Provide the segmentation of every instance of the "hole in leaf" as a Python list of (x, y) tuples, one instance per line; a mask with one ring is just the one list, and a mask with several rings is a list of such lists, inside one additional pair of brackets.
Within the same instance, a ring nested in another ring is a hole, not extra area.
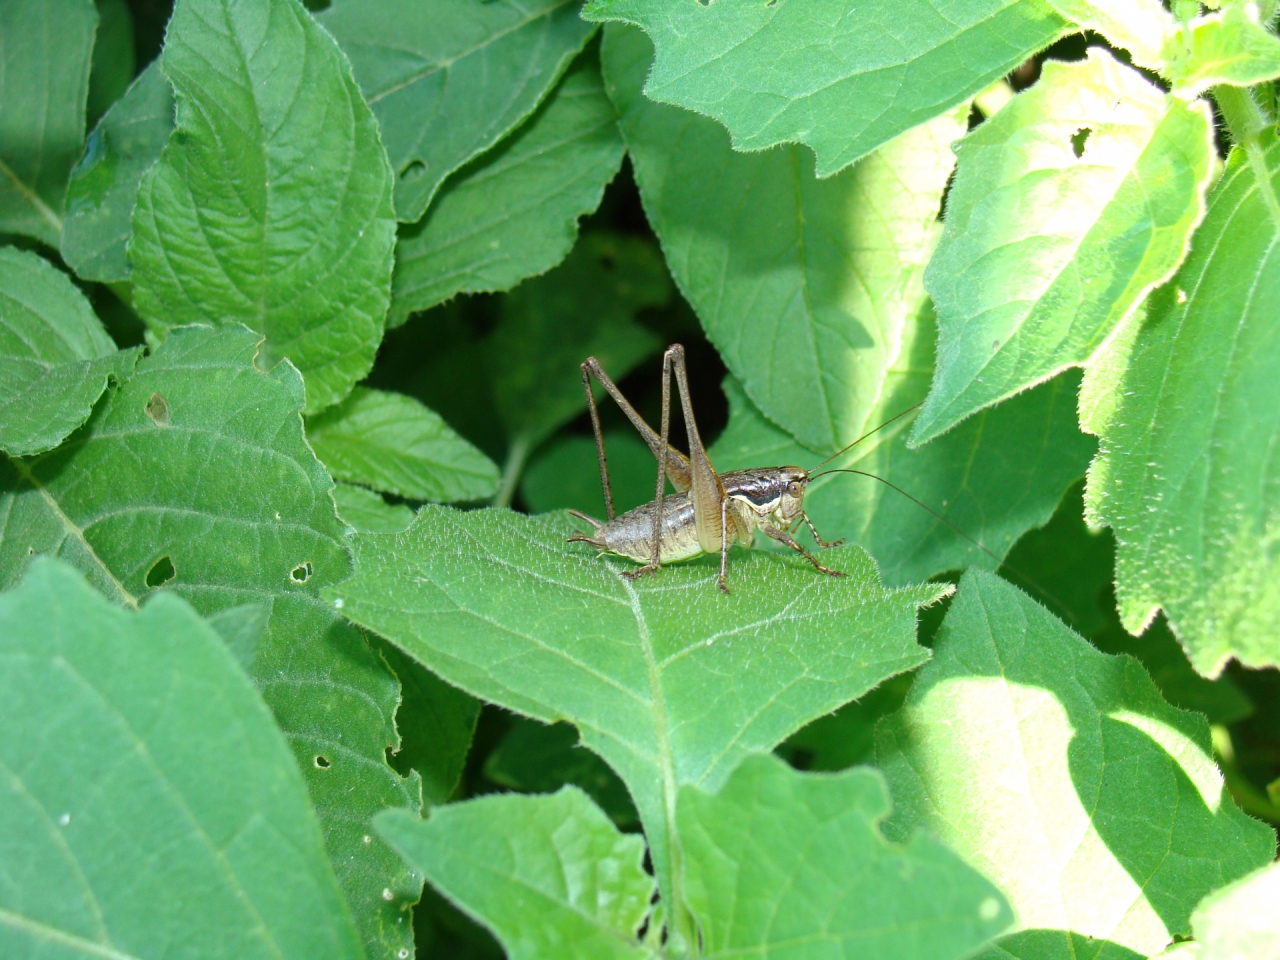
[(425, 175), (427, 169), (426, 162), (416, 159), (411, 161), (402, 168), (399, 173), (399, 179), (402, 181), (410, 181)]
[(290, 577), (295, 583), (303, 584), (309, 581), (314, 571), (311, 561), (304, 561), (291, 570)]
[(176, 569), (170, 557), (166, 555), (156, 560), (148, 571), (145, 577), (145, 582), (148, 587), (157, 588), (172, 580), (176, 574)]
[(167, 426), (169, 422), (169, 407), (167, 401), (161, 393), (157, 392), (151, 395), (144, 408), (146, 414), (157, 426)]
[(1091, 128), (1080, 128), (1071, 136), (1070, 140), (1075, 158), (1081, 158), (1085, 150), (1085, 146), (1092, 132)]
[(315, 766), (320, 769), (328, 769), (331, 765), (329, 759), (322, 755), (315, 755), (314, 762)]

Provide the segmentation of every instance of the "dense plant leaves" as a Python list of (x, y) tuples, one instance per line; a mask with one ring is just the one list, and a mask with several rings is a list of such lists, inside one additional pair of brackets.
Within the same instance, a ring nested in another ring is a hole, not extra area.
[(12, 456), (28, 456), (54, 447), (89, 417), (92, 407), (107, 386), (108, 379), (126, 376), (137, 360), (138, 350), (117, 350), (85, 298), (67, 277), (39, 256), (10, 247), (0, 248), (0, 384), (0, 449)]
[(976, 411), (1019, 392), (1071, 365), (1085, 364), (1122, 319), (1155, 286), (1165, 281), (1179, 265), (1203, 210), (1203, 196), (1213, 170), (1213, 122), (1207, 104), (1170, 97), (1100, 48), (1091, 48), (1085, 62), (1047, 62), (1039, 82), (957, 144), (958, 163), (943, 235), (924, 277), (939, 316), (938, 364), (932, 389), (913, 429), (912, 441), (920, 444), (942, 433)]
[(1051, 43), (1063, 29), (1063, 21), (1039, 0), (973, 0), (944, 4), (931, 0), (913, 0), (871, 12), (851, 0), (761, 3), (750, 0), (723, 0), (705, 5), (694, 0), (590, 0), (583, 15), (592, 19), (625, 21), (644, 28), (658, 52), (643, 92), (650, 98), (690, 109), (718, 120), (729, 129), (735, 150), (756, 150), (787, 142), (805, 142), (817, 156), (817, 176), (827, 177), (891, 139), (969, 98)]
[(473, 157), (493, 146), (533, 111), (596, 29), (578, 18), (579, 0), (501, 0), (484, 3), (458, 3), (454, 0), (428, 0), (407, 4), (394, 0), (336, 0), (318, 19), (337, 39), (352, 62), (357, 79), (378, 120), (389, 157), (396, 174), (395, 205), (400, 221), (417, 222), (446, 177)]
[[(906, 418), (888, 426), (831, 465), (870, 473), (895, 485), (898, 491), (871, 478), (837, 474), (811, 482), (805, 507), (824, 539), (845, 537), (861, 545), (875, 557), (886, 583), (915, 583), (946, 571), (972, 566), (993, 569), (1019, 536), (1050, 519), (1063, 491), (1085, 471), (1096, 444), (1077, 429), (1075, 415), (1076, 375), (1069, 373), (974, 418), (933, 443), (914, 450), (907, 446)], [(712, 460), (720, 471), (789, 463), (812, 469), (819, 457), (768, 421), (730, 379), (725, 382), (731, 410), (730, 424), (711, 450)], [(923, 398), (932, 366), (932, 321), (927, 315), (914, 324), (901, 366), (890, 374), (893, 385), (875, 414), (878, 424), (909, 409)]]
[(628, 564), (564, 542), (577, 524), (563, 514), (530, 518), (498, 510), (464, 512), (427, 506), (404, 534), (358, 536), (355, 578), (325, 593), (345, 615), (390, 640), (445, 679), (479, 697), (546, 722), (567, 719), (578, 726), (584, 744), (605, 758), (628, 786), (646, 828), (659, 878), (670, 895), (669, 829), (677, 784), (694, 783), (715, 790), (746, 752), (770, 748), (810, 719), (832, 710), (887, 678), (921, 663), (926, 653), (914, 643), (915, 609), (943, 595), (950, 587), (931, 584), (889, 591), (879, 586), (871, 559), (858, 549), (832, 551), (829, 562), (847, 574), (842, 580), (822, 576), (802, 561), (761, 554), (731, 557), (731, 597), (715, 593), (714, 558), (671, 567), (634, 584), (618, 575)]
[[(856, 765), (872, 765), (874, 761), (874, 729), (878, 721), (901, 706), (915, 676), (913, 672), (898, 675), (886, 681), (858, 700), (847, 704), (830, 714), (820, 717), (791, 736), (777, 748), (776, 753), (798, 769), (815, 772), (844, 770)], [(936, 616), (936, 610), (928, 614)]]
[(56, 248), (59, 240), (68, 176), (84, 141), (91, 54), (98, 17), (92, 0), (71, 0), (55, 5), (43, 0), (9, 0), (0, 7), (0, 232), (30, 235)]
[[(525, 504), (531, 512), (540, 513), (561, 509), (576, 509), (591, 516), (604, 517), (604, 504), (597, 451), (593, 438), (585, 436), (572, 435), (554, 440), (530, 463), (522, 478), (521, 491)], [(604, 436), (611, 489), (616, 511), (621, 513), (654, 499), (657, 459), (635, 431), (606, 431)]]
[(68, 265), (83, 279), (106, 282), (126, 280), (130, 274), (127, 245), (132, 235), (132, 215), (141, 178), (160, 155), (174, 127), (173, 93), (156, 59), (137, 78), (122, 97), (110, 106), (86, 142), (84, 152), (71, 174), (67, 192), (67, 214), (61, 241), (61, 252)]
[(94, 591), (79, 574), (60, 562), (42, 559), (32, 564), (21, 584), (0, 597), (0, 759), (6, 771), (0, 802), (0, 841), (5, 851), (5, 882), (0, 885), (0, 949), (6, 956), (131, 957), (188, 955), (215, 958), (359, 958), (365, 956), (326, 857), (322, 837), (286, 741), (219, 637), (177, 596), (162, 593), (139, 612), (119, 610)]
[(801, 774), (769, 754), (748, 757), (714, 797), (689, 786), (679, 792), (678, 826), (685, 849), (689, 902), (700, 927), (704, 956), (771, 956), (797, 949), (799, 944), (821, 942), (831, 956), (856, 956), (867, 960), (961, 958), (1011, 924), (1013, 916), (997, 889), (936, 840), (916, 833), (904, 847), (886, 842), (877, 827), (889, 812), (889, 796), (882, 776), (866, 768), (837, 775)]
[(1210, 752), (1208, 728), (1202, 717), (1168, 707), (1136, 660), (1099, 653), (1019, 590), (984, 572), (967, 572), (940, 631), (931, 662), (921, 670), (902, 710), (878, 725), (876, 756), (890, 783), (896, 810), (885, 831), (895, 837), (918, 825), (928, 827), (1000, 887), (1018, 914), (1019, 930), (999, 941), (999, 955), (1035, 958), (1074, 956), (1141, 957), (1160, 951), (1176, 933), (1188, 934), (1190, 912), (1201, 895), (1271, 859), (1275, 848), (1274, 833), (1240, 813), (1226, 793)]
[(498, 470), (491, 460), (456, 433), (437, 414), (407, 395), (357, 387), (343, 402), (307, 419), (307, 439), (333, 477), (414, 500), (445, 502), (480, 499), (492, 495), (498, 483)]
[(426, 217), (419, 223), (401, 228), (396, 250), (390, 323), (400, 323), (411, 312), (434, 306), (459, 293), (503, 290), (562, 261), (576, 239), (578, 218), (598, 207), (605, 186), (617, 172), (624, 151), (613, 107), (604, 92), (594, 46), (580, 57), (532, 119), (498, 147), (457, 173), (443, 187)]
[(1191, 922), (1196, 940), (1196, 950), (1190, 955), (1196, 960), (1236, 960), (1241, 957), (1250, 960), (1277, 960), (1280, 956), (1280, 919), (1274, 907), (1280, 900), (1280, 865), (1273, 863), (1211, 894), (1201, 901), (1192, 915)]
[(655, 882), (643, 869), (644, 841), (640, 836), (622, 834), (580, 790), (568, 786), (555, 794), (535, 797), (512, 795), (487, 797), (434, 809), (424, 822), (405, 811), (386, 811), (375, 820), (379, 833), (452, 900), (494, 932), (503, 943), (511, 960), (533, 960), (550, 956), (588, 960), (647, 957), (654, 954), (636, 942), (636, 933), (648, 913)]
[(1165, 74), (1169, 76), (1178, 92), (1184, 96), (1221, 84), (1248, 86), (1280, 76), (1280, 39), (1251, 15), (1243, 3), (1228, 3), (1223, 10), (1193, 19), (1184, 31), (1167, 42)]
[(254, 600), (271, 604), (271, 619), (250, 671), (287, 735), (307, 778), (337, 874), (371, 956), (393, 956), (410, 943), (407, 910), (421, 886), (387, 847), (370, 839), (369, 819), (378, 808), (416, 803), (416, 781), (403, 782), (385, 763), (385, 750), (396, 743), (393, 719), (399, 691), (395, 679), (357, 630), (314, 597), (320, 587), (343, 580), (351, 569), (346, 529), (334, 514), (330, 479), (305, 443), (302, 431), (303, 384), (296, 370), (284, 362), (265, 374), (252, 365), (261, 338), (241, 326), (179, 328), (98, 406), (85, 427), (57, 449), (36, 458), (0, 462), (0, 514), (8, 519), (0, 535), (0, 583), (12, 583), (34, 554), (55, 553), (77, 566), (109, 597), (130, 607), (159, 585), (177, 591), (205, 614)]
[(391, 203), (392, 178), (374, 121), (337, 46), (296, 0), (261, 0), (211, 8), (195, 0), (178, 0), (167, 31), (161, 67), (176, 93), (177, 131), (139, 186), (129, 249), (137, 309), (157, 335), (186, 322), (241, 322), (267, 336), (261, 352), (268, 367), (286, 355), (305, 375), (307, 412), (315, 412), (343, 398), (370, 369), (381, 335), (389, 298), (395, 224)]
[[(1280, 648), (1274, 626), (1280, 616), (1280, 475), (1270, 451), (1280, 435), (1280, 333), (1274, 305), (1280, 301), (1280, 207), (1275, 201), (1280, 173), (1272, 173), (1272, 183), (1260, 183), (1242, 151), (1236, 150), (1211, 195), (1209, 209), (1186, 264), (1170, 284), (1158, 291), (1114, 382), (1115, 412), (1100, 419), (1101, 455), (1089, 473), (1088, 506), (1094, 518), (1112, 526), (1117, 540), (1117, 598), (1123, 625), (1137, 633), (1161, 606), (1198, 672), (1215, 675), (1231, 655), (1253, 666), (1280, 663)], [(1280, 142), (1272, 132), (1265, 135), (1266, 165), (1280, 171)]]
[(763, 412), (811, 448), (832, 452), (862, 433), (902, 347), (903, 329), (925, 299), (918, 280), (935, 240), (937, 211), (954, 159), (948, 144), (964, 131), (963, 115), (947, 114), (889, 144), (851, 170), (828, 180), (815, 180), (801, 147), (791, 146), (749, 155), (735, 154), (723, 129), (713, 122), (648, 100), (640, 93), (653, 48), (639, 30), (610, 26), (606, 31), (604, 57), (608, 89), (615, 100), (645, 206), (675, 278), (728, 365)]
[(580, 745), (578, 731), (569, 723), (544, 724), (525, 718), (516, 718), (507, 732), (486, 758), (483, 770), (487, 779), (500, 786), (527, 793), (552, 793), (569, 783), (579, 787), (622, 829), (632, 828), (638, 824), (638, 814), (624, 784), (600, 757)]
[(405, 504), (390, 504), (378, 493), (363, 487), (338, 482), (334, 489), (333, 494), (339, 516), (358, 531), (376, 533), (394, 533), (406, 529), (413, 520), (413, 510)]
[(479, 701), (460, 690), (447, 684), (391, 644), (380, 643), (378, 648), (400, 679), (402, 695), (396, 718), (401, 739), (400, 748), (393, 758), (396, 768), (407, 774), (410, 769), (416, 771), (422, 780), (423, 799), (430, 804), (446, 803), (457, 788), (471, 744), (481, 706)]

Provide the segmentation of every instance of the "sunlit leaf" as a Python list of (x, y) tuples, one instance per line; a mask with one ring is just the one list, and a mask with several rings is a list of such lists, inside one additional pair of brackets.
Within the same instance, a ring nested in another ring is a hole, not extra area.
[(723, 129), (712, 121), (649, 100), (640, 93), (653, 49), (640, 30), (609, 26), (603, 48), (608, 89), (615, 100), (645, 206), (675, 278), (728, 365), (763, 412), (810, 447), (830, 452), (862, 433), (904, 345), (904, 329), (925, 300), (919, 277), (935, 241), (939, 203), (954, 160), (949, 144), (964, 131), (964, 116), (951, 112), (885, 146), (856, 167), (828, 180), (815, 180), (803, 148), (790, 146), (753, 154), (735, 154)]
[(360, 942), (326, 856), (324, 842), (286, 740), (221, 639), (180, 598), (165, 592), (136, 613), (113, 606), (63, 563), (42, 559), (31, 565), (21, 585), (0, 596), (0, 756), (6, 775), (0, 787), (0, 844), (5, 851), (5, 882), (0, 885), (0, 950), (6, 957), (141, 957), (186, 955), (213, 958), (363, 958)]
[[(1280, 646), (1274, 626), (1280, 614), (1280, 468), (1269, 451), (1280, 437), (1280, 332), (1275, 305), (1280, 302), (1280, 203), (1280, 172), (1261, 184), (1239, 149), (1211, 195), (1209, 209), (1190, 256), (1178, 275), (1152, 298), (1148, 315), (1114, 381), (1115, 413), (1100, 420), (1101, 455), (1089, 473), (1088, 506), (1096, 520), (1110, 524), (1117, 538), (1117, 598), (1123, 625), (1137, 633), (1162, 607), (1198, 672), (1215, 675), (1231, 655), (1253, 666), (1280, 663)], [(1265, 161), (1272, 171), (1280, 169), (1280, 141), (1267, 133)]]
[(959, 143), (956, 181), (947, 203), (945, 231), (924, 278), (939, 315), (938, 367), (931, 393), (913, 428), (912, 442), (929, 441), (976, 411), (1028, 388), (1069, 366), (1085, 364), (1147, 292), (1170, 276), (1179, 264), (1203, 211), (1203, 196), (1213, 169), (1213, 125), (1207, 105), (1170, 97), (1099, 48), (1092, 48), (1086, 61), (1067, 64), (1047, 62), (1040, 81)]
[(1128, 50), (1134, 63), (1158, 71), (1164, 66), (1164, 50), (1166, 43), (1174, 34), (1178, 27), (1177, 21), (1159, 0), (1048, 0), (1049, 5), (1065, 19), (1083, 29), (1099, 32), (1113, 45)]
[(456, 0), (336, 0), (318, 19), (339, 41), (376, 116), (396, 176), (395, 205), (400, 221), (417, 222), (446, 177), (473, 157), (490, 148), (533, 111), (596, 29), (578, 17), (580, 0), (495, 0), (461, 3)]
[(27, 456), (53, 448), (84, 421), (112, 378), (121, 379), (132, 369), (139, 351), (117, 349), (84, 297), (65, 275), (39, 256), (8, 246), (0, 249), (0, 385), (0, 449), (12, 456)]
[[(644, 28), (658, 52), (643, 91), (649, 98), (687, 108), (722, 122), (731, 133), (735, 150), (752, 151), (787, 142), (804, 142), (817, 154), (817, 175), (827, 177), (899, 134), (960, 104), (1057, 39), (1065, 23), (1041, 0), (911, 0), (869, 10), (853, 0), (778, 0), (772, 3), (755, 0), (590, 0), (583, 14), (592, 19), (625, 21)], [(807, 155), (799, 155), (794, 162), (812, 163)]]
[(1196, 960), (1274, 960), (1280, 957), (1280, 917), (1274, 907), (1280, 900), (1280, 865), (1273, 863), (1207, 896), (1196, 908), (1191, 921), (1197, 943)]
[(343, 54), (296, 0), (262, 0), (212, 7), (197, 0), (179, 0), (167, 29), (161, 67), (177, 95), (177, 128), (158, 161), (142, 176), (129, 248), (137, 309), (157, 335), (181, 324), (239, 322), (265, 334), (263, 361), (267, 367), (287, 356), (305, 375), (307, 412), (315, 412), (343, 398), (371, 367), (388, 306), (395, 224), (391, 202), (392, 179), (374, 117), (359, 93)]
[(919, 672), (903, 710), (881, 722), (877, 731), (876, 761), (889, 779), (895, 810), (885, 832), (895, 838), (918, 826), (931, 830), (1000, 888), (1018, 915), (1018, 930), (1004, 937), (990, 956), (1038, 958), (1147, 956), (1164, 948), (1175, 934), (1188, 934), (1190, 913), (1203, 894), (1271, 859), (1276, 841), (1270, 829), (1240, 813), (1226, 792), (1210, 751), (1208, 726), (1202, 717), (1169, 707), (1135, 660), (1101, 654), (1016, 588), (984, 572), (967, 572), (939, 633), (932, 661)]
[(1258, 22), (1256, 9), (1251, 17), (1244, 3), (1228, 3), (1223, 10), (1193, 20), (1183, 32), (1170, 39), (1166, 47), (1167, 74), (1180, 94), (1187, 96), (1219, 84), (1247, 86), (1280, 76), (1280, 39), (1264, 25)]
[(459, 293), (504, 290), (555, 265), (566, 255), (577, 237), (577, 219), (597, 207), (624, 154), (614, 109), (604, 92), (594, 46), (584, 53), (540, 108), (511, 138), (455, 174), (443, 187), (423, 221), (400, 229), (393, 280), (391, 323), (401, 322), (411, 312), (428, 308)]

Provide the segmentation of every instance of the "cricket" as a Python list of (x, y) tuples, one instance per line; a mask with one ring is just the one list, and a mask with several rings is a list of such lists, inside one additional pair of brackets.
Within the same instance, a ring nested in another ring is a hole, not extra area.
[[(598, 455), (607, 519), (604, 523), (573, 509), (569, 512), (593, 527), (593, 533), (567, 538), (644, 564), (621, 574), (631, 581), (660, 569), (663, 564), (689, 559), (704, 553), (719, 554), (718, 588), (727, 595), (728, 550), (735, 542), (751, 546), (756, 530), (798, 552), (820, 573), (836, 578), (844, 573), (827, 567), (792, 535), (804, 523), (821, 549), (838, 546), (843, 540), (824, 541), (803, 508), (807, 484), (826, 473), (852, 473), (880, 480), (912, 500), (916, 499), (876, 475), (846, 468), (815, 472), (880, 429), (919, 407), (912, 407), (854, 441), (810, 471), (798, 466), (761, 467), (717, 474), (702, 443), (691, 404), (683, 346), (674, 343), (663, 354), (660, 431), (656, 433), (627, 400), (594, 356), (580, 365)], [(653, 501), (615, 516), (602, 429), (591, 385), (594, 377), (634, 425), (658, 461), (656, 492)], [(674, 372), (690, 450), (687, 456), (669, 444), (671, 380)], [(677, 493), (664, 494), (668, 477)]]

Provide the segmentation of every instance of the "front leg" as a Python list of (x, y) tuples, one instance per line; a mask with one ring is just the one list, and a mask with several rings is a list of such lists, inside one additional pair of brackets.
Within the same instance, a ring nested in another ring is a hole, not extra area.
[(846, 538), (841, 538), (831, 542), (824, 541), (819, 534), (814, 525), (806, 513), (802, 513), (801, 517), (803, 521), (808, 527), (817, 545), (823, 549), (828, 549), (836, 547), (844, 543)]
[(760, 527), (768, 536), (786, 545), (802, 555), (819, 571), (830, 576), (837, 577), (845, 576), (843, 572), (834, 570), (825, 566), (792, 537), (784, 531), (776, 529), (770, 524), (764, 524)]

